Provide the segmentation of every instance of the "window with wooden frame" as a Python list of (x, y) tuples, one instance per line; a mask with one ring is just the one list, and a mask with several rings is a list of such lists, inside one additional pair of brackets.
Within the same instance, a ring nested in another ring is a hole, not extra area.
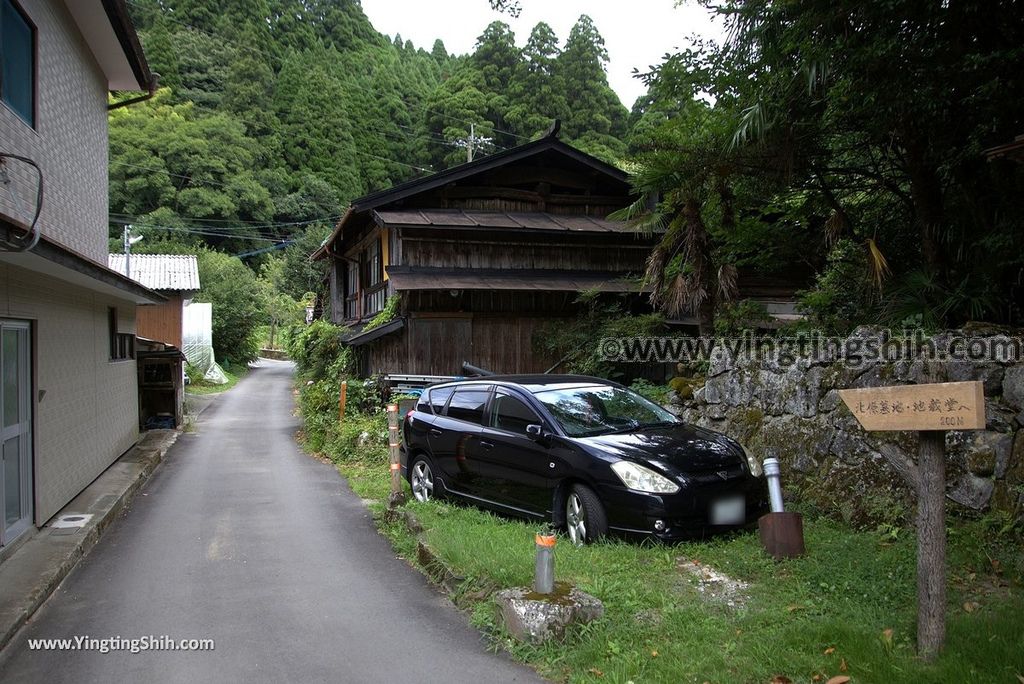
[(0, 100), (30, 126), (35, 127), (36, 69), (36, 29), (18, 5), (12, 0), (0, 0)]
[(362, 253), (360, 257), (360, 263), (362, 275), (363, 298), (362, 305), (362, 317), (371, 316), (379, 312), (384, 308), (386, 296), (386, 283), (383, 278), (383, 268), (381, 244), (379, 235), (377, 235)]
[(135, 339), (135, 335), (130, 333), (120, 333), (118, 327), (118, 313), (116, 307), (108, 307), (109, 345), (109, 357), (111, 361), (118, 361), (134, 359), (135, 355), (134, 345)]
[(351, 261), (345, 261), (343, 264), (344, 275), (343, 280), (344, 292), (345, 296), (344, 301), (344, 320), (352, 320), (359, 317), (359, 272), (358, 263)]

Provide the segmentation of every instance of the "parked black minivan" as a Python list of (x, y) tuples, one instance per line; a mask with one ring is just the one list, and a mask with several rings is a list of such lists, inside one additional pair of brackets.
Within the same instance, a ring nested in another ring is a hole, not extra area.
[(416, 498), (422, 502), (447, 494), (492, 509), (529, 518), (544, 519), (565, 530), (575, 545), (601, 538), (610, 531), (675, 540), (748, 526), (767, 510), (767, 489), (759, 463), (738, 443), (721, 434), (684, 423), (663, 408), (614, 381), (582, 376), (524, 375), (461, 380), (429, 387), (405, 418), (401, 465)]

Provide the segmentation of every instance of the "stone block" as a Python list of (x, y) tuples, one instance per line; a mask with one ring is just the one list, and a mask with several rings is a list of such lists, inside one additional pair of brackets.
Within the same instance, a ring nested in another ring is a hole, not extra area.
[(539, 644), (554, 639), (562, 639), (570, 626), (586, 624), (603, 616), (605, 608), (599, 599), (564, 583), (556, 583), (555, 591), (550, 594), (538, 594), (527, 588), (513, 588), (500, 591), (495, 594), (495, 601), (499, 609), (502, 624), (513, 637), (524, 643)]

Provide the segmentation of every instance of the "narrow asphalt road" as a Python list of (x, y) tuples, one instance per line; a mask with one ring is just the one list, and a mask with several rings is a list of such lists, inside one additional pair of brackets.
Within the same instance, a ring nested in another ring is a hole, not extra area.
[[(262, 361), (238, 386), (212, 404), (201, 416), (195, 434), (183, 434), (129, 511), (114, 523), (94, 549), (0, 656), (1, 682), (450, 682), (541, 682), (532, 671), (488, 650), (477, 631), (415, 571), (395, 557), (388, 543), (377, 534), (367, 510), (334, 469), (302, 453), (293, 439), (299, 422), (293, 415), (290, 362)], [(28, 639), (80, 636), (95, 638), (161, 636), (216, 640), (213, 652), (31, 651)]]

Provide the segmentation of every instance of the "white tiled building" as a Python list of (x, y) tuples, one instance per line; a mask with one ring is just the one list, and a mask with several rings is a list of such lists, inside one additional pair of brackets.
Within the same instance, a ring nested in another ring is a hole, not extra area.
[[(158, 303), (163, 298), (107, 267), (108, 201), (108, 92), (152, 90), (153, 81), (123, 0), (0, 0), (0, 46), (3, 68), (0, 84), (0, 440), (2, 448), (0, 467), (0, 545), (8, 544), (32, 526), (41, 526), (136, 442), (138, 435), (137, 375), (133, 349), (136, 304)], [(40, 237), (32, 245), (32, 226), (42, 175), (42, 205), (35, 227)]]

